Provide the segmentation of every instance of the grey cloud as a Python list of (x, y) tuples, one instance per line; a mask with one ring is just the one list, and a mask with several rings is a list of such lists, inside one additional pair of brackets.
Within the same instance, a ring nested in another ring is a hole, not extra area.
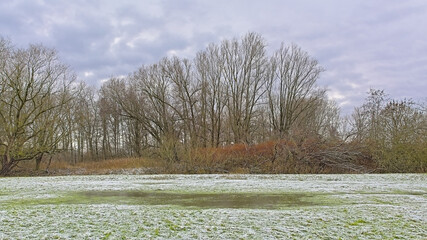
[(343, 107), (345, 113), (349, 113), (355, 105), (360, 105), (370, 87), (384, 89), (391, 95), (399, 98), (412, 97), (417, 99), (425, 97), (427, 69), (425, 54), (427, 50), (427, 31), (422, 23), (427, 21), (427, 2), (421, 0), (405, 1), (340, 1), (336, 0), (314, 1), (238, 1), (221, 0), (215, 1), (133, 1), (129, 0), (117, 1), (20, 1), (0, 2), (0, 24), (1, 34), (8, 37), (18, 46), (25, 46), (29, 43), (40, 42), (57, 49), (65, 62), (75, 70), (79, 77), (94, 85), (99, 85), (99, 81), (112, 76), (125, 75), (136, 70), (139, 66), (156, 62), (174, 51), (181, 57), (192, 57), (209, 43), (217, 43), (226, 38), (239, 37), (250, 31), (256, 31), (262, 34), (267, 41), (270, 52), (279, 47), (281, 42), (298, 44), (316, 58), (327, 71), (322, 74), (319, 84), (330, 89), (330, 93)]

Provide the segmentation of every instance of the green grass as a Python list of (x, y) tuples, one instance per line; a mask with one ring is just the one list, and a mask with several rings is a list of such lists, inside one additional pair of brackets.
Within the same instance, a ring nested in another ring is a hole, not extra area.
[(427, 239), (427, 196), (426, 191), (427, 175), (248, 175), (196, 175), (124, 176), (92, 176), (41, 178), (13, 178), (1, 179), (0, 184), (2, 191), (0, 198), (0, 239), (151, 239), (155, 238), (170, 239), (196, 238), (207, 239), (305, 239)]

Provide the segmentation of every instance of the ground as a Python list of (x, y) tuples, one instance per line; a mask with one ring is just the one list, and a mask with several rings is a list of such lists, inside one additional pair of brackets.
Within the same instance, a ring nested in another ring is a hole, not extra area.
[(121, 175), (45, 177), (0, 178), (0, 239), (143, 239), (147, 238), (180, 239), (318, 239), (427, 239), (427, 174), (388, 174), (383, 175)]

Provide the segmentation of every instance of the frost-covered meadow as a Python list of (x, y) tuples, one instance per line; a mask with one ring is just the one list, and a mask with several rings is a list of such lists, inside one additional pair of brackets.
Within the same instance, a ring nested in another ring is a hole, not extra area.
[(132, 239), (158, 238), (171, 239), (207, 238), (220, 239), (320, 239), (324, 238), (333, 239), (382, 239), (386, 238), (427, 239), (427, 174), (392, 174), (388, 175), (139, 175), (72, 176), (56, 177), (0, 178), (0, 239), (115, 239), (119, 238)]

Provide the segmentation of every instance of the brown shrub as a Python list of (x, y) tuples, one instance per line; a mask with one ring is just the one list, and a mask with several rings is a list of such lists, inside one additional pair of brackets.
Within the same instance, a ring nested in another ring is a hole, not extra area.
[(371, 171), (375, 168), (371, 163), (369, 155), (365, 154), (358, 148), (348, 143), (336, 141), (325, 141), (319, 138), (312, 137), (301, 138), (297, 139), (292, 138), (266, 142), (254, 145), (237, 144), (216, 148), (204, 148), (194, 150), (191, 155), (191, 162), (186, 161), (185, 167), (180, 166), (180, 172), (199, 173), (344, 173), (367, 172)]

